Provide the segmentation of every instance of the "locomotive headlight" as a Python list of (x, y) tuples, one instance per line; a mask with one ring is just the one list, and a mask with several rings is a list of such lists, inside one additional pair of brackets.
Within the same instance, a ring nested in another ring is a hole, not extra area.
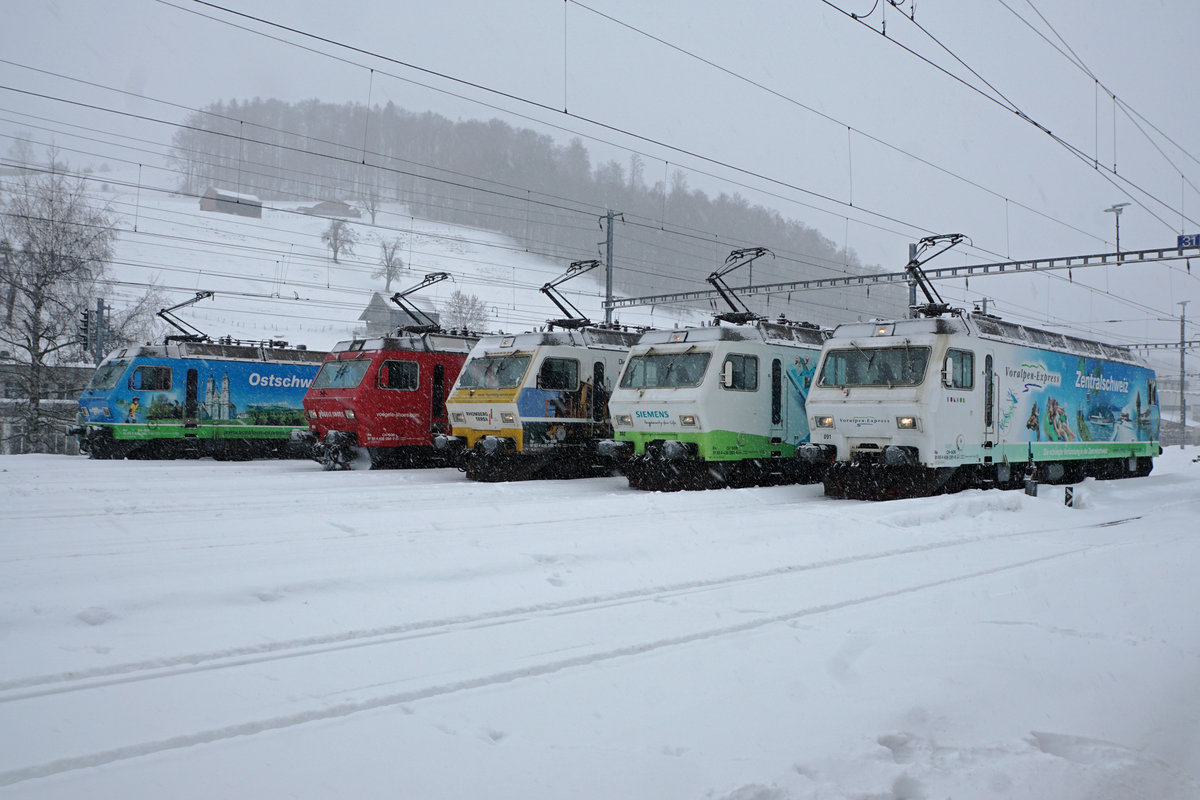
[(896, 418), (897, 427), (900, 429), (907, 429), (912, 430), (919, 429), (919, 419), (913, 416), (901, 416)]
[(306, 409), (305, 411), (306, 417), (310, 420), (317, 420), (317, 415), (314, 409)]
[(343, 413), (344, 413), (345, 418), (350, 419), (355, 419), (355, 413), (353, 409), (345, 409)]
[(452, 421), (455, 423), (465, 424), (465, 414), (461, 412), (454, 412), (452, 415)]
[(834, 428), (834, 418), (831, 416), (814, 416), (814, 423), (816, 428)]
[(693, 427), (697, 426), (697, 416), (690, 414), (680, 415), (680, 423), (682, 426)]
[(629, 414), (620, 414), (615, 416), (615, 421), (618, 426), (627, 427), (632, 427), (632, 416)]
[(508, 424), (510, 425), (515, 424), (515, 415), (512, 413), (505, 412), (501, 414), (502, 424)]

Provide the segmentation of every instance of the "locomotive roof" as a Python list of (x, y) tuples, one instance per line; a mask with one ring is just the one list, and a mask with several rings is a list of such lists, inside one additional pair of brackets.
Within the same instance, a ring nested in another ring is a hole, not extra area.
[(488, 349), (501, 348), (525, 349), (540, 346), (577, 346), (597, 348), (627, 349), (637, 341), (639, 334), (635, 331), (629, 331), (612, 328), (586, 327), (575, 329), (536, 331), (510, 335), (490, 335), (480, 339), (480, 346)]
[(163, 344), (135, 346), (118, 351), (112, 358), (154, 357), (165, 358), (208, 358), (226, 360), (313, 363), (321, 363), (326, 355), (325, 351), (312, 351), (302, 347), (275, 347), (245, 344), (228, 344), (216, 342), (172, 342)]
[(403, 333), (399, 332), (388, 336), (337, 342), (331, 352), (337, 353), (358, 350), (364, 351), (387, 350), (403, 350), (427, 352), (443, 352), (468, 353), (479, 339), (479, 335), (465, 333), (447, 332)]
[(827, 330), (805, 324), (784, 323), (758, 320), (743, 324), (708, 326), (674, 329), (652, 330), (644, 332), (639, 340), (638, 344), (665, 344), (682, 342), (733, 341), (759, 341), (781, 343), (789, 345), (803, 344), (819, 348), (830, 334)]
[(909, 335), (957, 333), (1058, 351), (1088, 357), (1141, 364), (1141, 360), (1131, 352), (1129, 348), (1068, 335), (1002, 320), (991, 315), (966, 313), (962, 316), (907, 319), (841, 324), (834, 330), (833, 339), (862, 338), (885, 335)]

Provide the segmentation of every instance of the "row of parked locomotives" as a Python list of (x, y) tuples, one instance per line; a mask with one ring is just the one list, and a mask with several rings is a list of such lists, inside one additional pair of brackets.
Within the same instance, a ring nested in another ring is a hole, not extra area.
[(79, 436), (81, 449), (94, 458), (169, 458), (185, 456), (207, 456), (236, 460), (289, 455), (292, 431), (305, 429), (302, 399), (319, 368), (325, 353), (287, 347), (281, 342), (249, 343), (206, 341), (176, 341), (120, 349), (106, 356), (79, 399), (79, 425), (73, 432)]
[(813, 427), (812, 443), (800, 449), (801, 457), (825, 469), (824, 486), (829, 496), (868, 498), (909, 497), (976, 487), (1018, 488), (1028, 479), (1052, 483), (1076, 482), (1086, 477), (1115, 478), (1148, 475), (1160, 450), (1158, 439), (1160, 421), (1155, 373), (1127, 349), (1008, 322), (986, 314), (958, 313), (944, 316), (840, 325), (826, 343), (806, 408)]
[(598, 455), (597, 442), (612, 437), (608, 398), (637, 333), (610, 327), (583, 325), (564, 329), (482, 337), (474, 347), (447, 400), (453, 433), (435, 436), (436, 446), (459, 464), (470, 479), (484, 481), (608, 474), (615, 465)]
[(341, 342), (328, 354), (268, 343), (215, 342), (188, 331), (159, 345), (121, 349), (104, 360), (81, 399), (81, 447), (97, 458), (203, 455), (234, 459), (291, 453), (304, 443), (329, 470), (367, 462), (373, 467), (458, 466), (472, 480), (489, 481), (624, 474), (632, 488), (658, 490), (699, 489), (823, 481), (826, 495), (870, 499), (918, 496), (975, 487), (1018, 488), (1030, 480), (1054, 483), (1148, 475), (1160, 452), (1158, 396), (1154, 372), (1127, 349), (948, 308), (927, 286), (915, 260), (909, 271), (930, 301), (917, 318), (844, 324), (829, 332), (805, 323), (769, 322), (740, 307), (722, 276), (770, 252), (753, 248), (736, 251), (709, 280), (733, 308), (706, 326), (637, 332), (588, 322), (554, 287), (599, 263), (579, 262), (542, 290), (568, 315), (542, 330), (516, 334), (481, 335), (443, 330), (404, 296), (450, 276), (432, 272), (421, 284), (392, 297), (415, 321), (386, 336)]
[(740, 323), (645, 332), (633, 347), (610, 402), (615, 440), (601, 444), (601, 452), (612, 454), (622, 466), (631, 487), (654, 490), (696, 489), (819, 481), (822, 466), (795, 458), (797, 446), (810, 441), (805, 403), (826, 333), (810, 324), (749, 319)]

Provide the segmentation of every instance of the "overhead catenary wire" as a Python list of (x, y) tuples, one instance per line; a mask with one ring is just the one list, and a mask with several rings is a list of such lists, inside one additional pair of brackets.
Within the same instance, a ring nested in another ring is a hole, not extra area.
[[(212, 5), (210, 4), (204, 4), (207, 5)], [(847, 217), (847, 219), (848, 219), (848, 218)], [(856, 220), (856, 222), (857, 222), (857, 221)]]
[[(959, 56), (914, 19), (901, 15), (995, 93), (990, 94), (892, 37), (883, 37), (890, 43), (900, 48), (952, 79), (1013, 114), (1039, 130), (1082, 162), (1089, 165), (1108, 182), (1118, 189), (1131, 189), (1142, 197), (1131, 196), (1132, 200), (1148, 214), (1172, 231), (1174, 227), (1148, 206), (1143, 200), (1151, 200), (1170, 211), (1183, 215), (1182, 209), (1176, 209), (1169, 203), (1118, 172), (1115, 165), (1111, 168), (1099, 164), (1082, 149), (1057, 134), (1025, 112), (979, 74)], [(869, 29), (874, 30), (867, 22), (843, 10), (830, 0), (820, 0), (826, 5)], [(1200, 225), (1200, 222), (1184, 217), (1194, 224)]]

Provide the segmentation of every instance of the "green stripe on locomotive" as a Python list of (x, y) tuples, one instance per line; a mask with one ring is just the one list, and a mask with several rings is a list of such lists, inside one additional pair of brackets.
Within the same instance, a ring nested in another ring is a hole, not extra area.
[(648, 432), (616, 431), (615, 438), (619, 441), (628, 441), (634, 444), (635, 454), (643, 455), (647, 444), (654, 441), (671, 440), (696, 444), (697, 456), (706, 461), (734, 461), (758, 458), (769, 458), (774, 456), (793, 457), (796, 448), (795, 444), (771, 441), (771, 437), (725, 430), (703, 432), (672, 431), (667, 433), (660, 431)]

